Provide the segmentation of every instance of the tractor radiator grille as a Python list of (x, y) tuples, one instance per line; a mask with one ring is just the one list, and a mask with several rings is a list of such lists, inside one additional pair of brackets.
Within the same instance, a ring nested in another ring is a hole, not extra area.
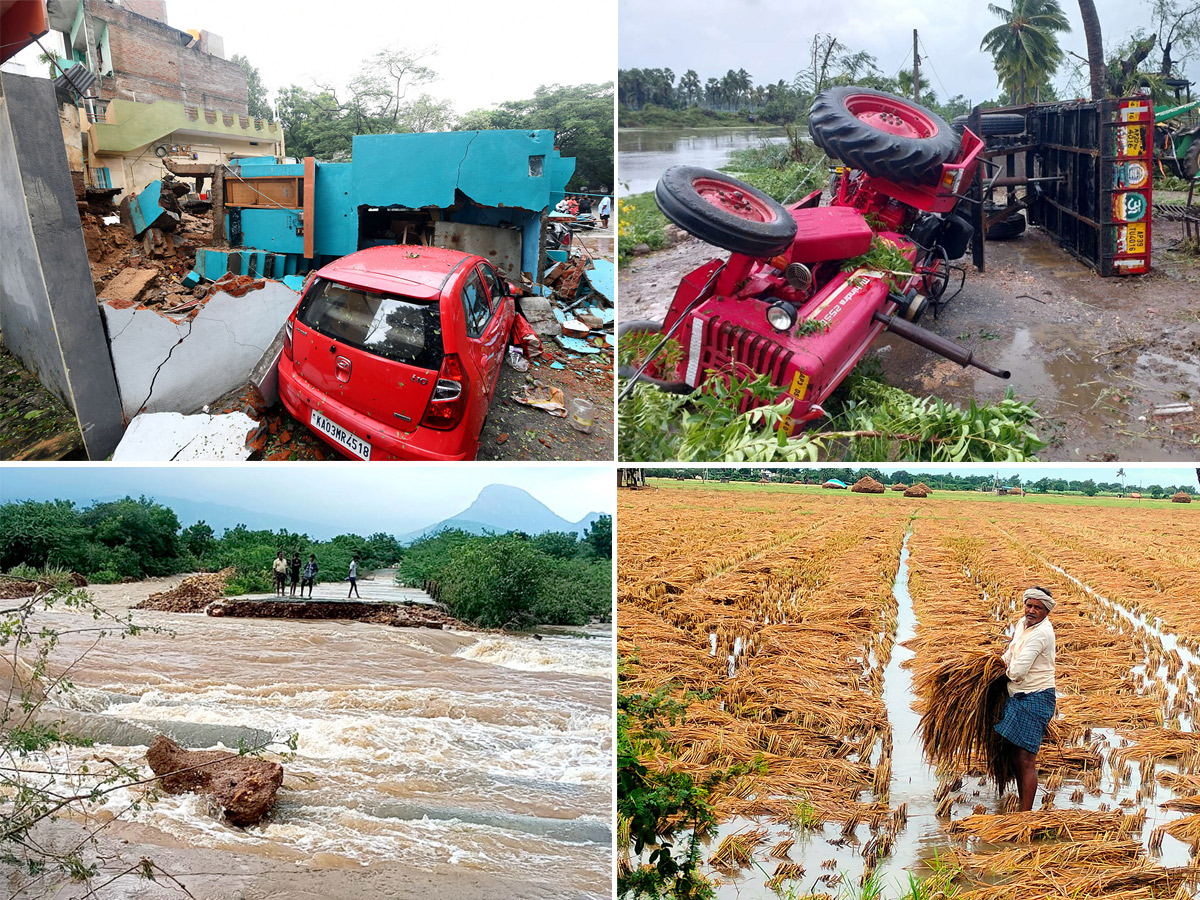
[(788, 366), (794, 354), (771, 338), (749, 330), (714, 315), (705, 324), (702, 370), (714, 369), (719, 370), (735, 362), (760, 374), (767, 375), (775, 385), (783, 386)]

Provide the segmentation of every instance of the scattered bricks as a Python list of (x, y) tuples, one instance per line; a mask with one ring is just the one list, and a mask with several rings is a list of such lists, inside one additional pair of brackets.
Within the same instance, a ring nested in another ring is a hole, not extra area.
[(279, 437), (279, 441), (281, 444), (285, 444), (291, 441), (292, 436), (290, 431), (285, 430), (280, 433)]
[(289, 459), (291, 452), (289, 449), (281, 449), (265, 456), (264, 459), (270, 461), (280, 461)]
[(497, 443), (502, 444), (507, 441), (509, 436), (508, 433), (501, 433), (497, 439)]
[(106, 285), (99, 299), (104, 300), (134, 303), (140, 298), (150, 284), (154, 281), (158, 274), (157, 270), (149, 269), (139, 269), (132, 266), (124, 269)]
[(278, 418), (272, 418), (269, 425), (269, 431), (272, 436), (278, 434), (280, 427), (280, 423)]
[(211, 287), (212, 292), (223, 292), (235, 297), (241, 297), (250, 291), (260, 289), (265, 286), (265, 280), (257, 280), (250, 276), (227, 274), (216, 281)]

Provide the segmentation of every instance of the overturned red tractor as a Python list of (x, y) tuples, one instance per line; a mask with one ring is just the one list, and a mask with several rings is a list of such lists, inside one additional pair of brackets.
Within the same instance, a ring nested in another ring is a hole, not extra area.
[[(764, 375), (780, 390), (779, 401), (791, 397), (790, 431), (826, 415), (821, 405), (858, 362), (874, 338), (886, 329), (965, 366), (972, 365), (1003, 379), (1010, 375), (974, 358), (971, 351), (915, 324), (926, 311), (947, 302), (954, 261), (964, 255), (974, 230), (967, 217), (956, 212), (973, 180), (982, 141), (967, 129), (955, 131), (937, 114), (893, 95), (860, 87), (838, 87), (820, 93), (812, 105), (809, 128), (814, 141), (828, 156), (844, 163), (831, 180), (829, 205), (822, 207), (819, 189), (787, 209), (750, 185), (715, 171), (687, 166), (670, 168), (659, 180), (654, 197), (665, 216), (690, 234), (732, 253), (726, 261), (714, 259), (683, 277), (664, 322), (624, 322), (619, 334), (658, 332), (663, 339), (635, 365), (618, 370), (629, 380), (622, 398), (640, 381), (676, 393), (691, 393), (709, 377)], [(682, 353), (659, 354), (674, 336)], [(670, 358), (669, 369), (657, 361)]]

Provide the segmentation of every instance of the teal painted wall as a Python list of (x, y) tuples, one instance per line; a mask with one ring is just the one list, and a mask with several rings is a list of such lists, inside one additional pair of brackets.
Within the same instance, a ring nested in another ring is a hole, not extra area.
[(278, 253), (304, 254), (304, 237), (295, 233), (300, 221), (300, 211), (280, 209), (243, 209), (242, 216), (242, 248), (251, 248)]
[(315, 202), (316, 216), (314, 245), (317, 255), (337, 257), (344, 256), (357, 251), (358, 217), (357, 208), (350, 202), (353, 174), (352, 163), (317, 163)]

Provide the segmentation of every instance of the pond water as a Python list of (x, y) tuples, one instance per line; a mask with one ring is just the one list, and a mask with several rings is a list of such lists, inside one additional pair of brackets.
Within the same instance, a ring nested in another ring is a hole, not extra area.
[(618, 130), (618, 196), (626, 196), (653, 190), (663, 171), (674, 165), (693, 165), (716, 169), (726, 164), (732, 151), (769, 144), (786, 142), (786, 131), (780, 127), (758, 127), (736, 128), (714, 128), (642, 128)]

